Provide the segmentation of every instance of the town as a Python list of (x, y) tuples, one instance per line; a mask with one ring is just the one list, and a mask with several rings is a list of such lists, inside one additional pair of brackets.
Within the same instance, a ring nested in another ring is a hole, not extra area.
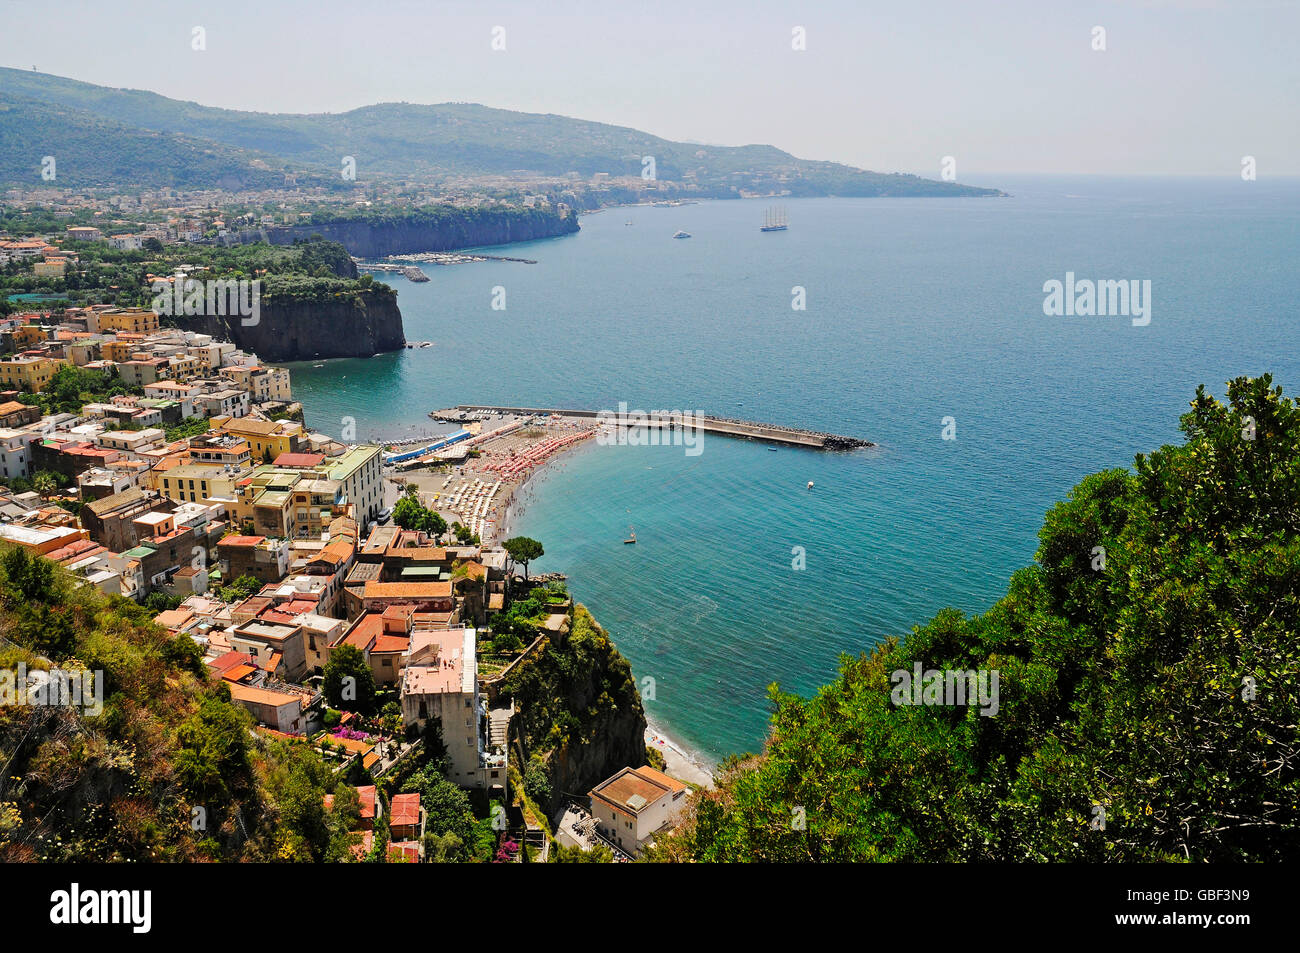
[[(302, 406), (293, 399), (290, 372), (208, 335), (163, 326), (154, 310), (100, 304), (12, 314), (0, 320), (0, 544), (62, 566), (85, 586), (147, 606), (171, 638), (193, 641), (208, 673), (250, 717), (255, 733), (309, 744), (356, 794), (352, 857), (415, 862), (449, 856), (446, 837), (456, 837), (466, 859), (468, 835), (430, 829), (420, 790), (397, 790), (414, 773), (426, 772), (430, 745), (441, 749), (444, 779), (465, 792), (481, 827), (473, 848), (495, 861), (546, 861), (558, 852), (589, 852), (603, 860), (632, 860), (679, 817), (691, 785), (665, 774), (659, 753), (640, 749), (579, 796), (553, 794), (511, 729), (524, 701), (509, 689), (511, 674), (587, 618), (557, 575), (528, 577), (527, 564), (542, 548), (534, 541), (502, 540), (484, 518), (489, 496), (480, 480), (441, 504), (465, 502), (466, 524), (444, 520), (411, 463), (425, 464), (424, 481), (464, 463), (470, 450), (417, 455), (377, 444), (347, 444), (305, 426)], [(518, 420), (482, 436), (512, 442), (491, 492), (516, 471), (593, 431), (578, 429), (529, 447)], [(8, 242), (6, 252), (24, 254), (37, 243)], [(43, 261), (59, 261), (57, 246), (41, 245)]]

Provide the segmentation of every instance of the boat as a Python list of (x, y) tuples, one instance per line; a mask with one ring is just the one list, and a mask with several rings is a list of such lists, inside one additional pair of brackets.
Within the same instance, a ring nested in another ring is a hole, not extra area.
[(769, 452), (777, 452), (778, 448), (774, 447), (768, 447)]
[(679, 230), (673, 234), (672, 238), (677, 239), (686, 239), (692, 237), (689, 233)]
[(814, 487), (814, 483), (813, 481), (809, 481), (807, 485), (807, 490), (812, 490)]
[(637, 542), (635, 533), (634, 528), (630, 526), (629, 529), (629, 537), (623, 540), (623, 544), (634, 544)]
[(788, 230), (788, 221), (783, 207), (776, 208), (769, 208), (765, 214), (765, 224), (759, 228), (761, 232), (771, 232)]
[(326, 365), (323, 363), (315, 363), (317, 364), (313, 364), (313, 367), (318, 368), (323, 367)]

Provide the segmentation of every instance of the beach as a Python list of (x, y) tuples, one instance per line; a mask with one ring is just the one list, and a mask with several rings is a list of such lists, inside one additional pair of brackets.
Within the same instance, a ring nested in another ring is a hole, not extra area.
[(533, 476), (571, 450), (582, 446), (597, 435), (592, 421), (555, 416), (531, 417), (500, 414), (479, 414), (462, 424), (473, 434), (468, 439), (419, 459), (419, 464), (390, 474), (389, 479), (400, 487), (415, 485), (422, 504), (440, 514), (449, 525), (460, 522), (480, 537), (483, 546), (498, 543), (509, 537), (511, 523), (516, 522), (531, 491), (527, 486)]
[(713, 769), (687, 752), (657, 727), (650, 725), (646, 729), (645, 738), (647, 747), (660, 751), (663, 755), (666, 763), (666, 774), (696, 786), (713, 788)]

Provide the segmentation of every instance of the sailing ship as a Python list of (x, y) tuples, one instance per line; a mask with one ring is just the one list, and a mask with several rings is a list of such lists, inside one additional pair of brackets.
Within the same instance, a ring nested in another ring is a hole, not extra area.
[(783, 231), (788, 229), (788, 222), (785, 211), (783, 207), (777, 207), (775, 208), (769, 208), (765, 214), (765, 221), (764, 225), (760, 227), (760, 231), (766, 232)]

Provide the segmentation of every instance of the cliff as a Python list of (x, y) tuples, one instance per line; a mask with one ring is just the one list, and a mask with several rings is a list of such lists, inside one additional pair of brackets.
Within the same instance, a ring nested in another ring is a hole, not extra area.
[(172, 319), (177, 326), (227, 340), (269, 362), (341, 357), (369, 357), (378, 353), (401, 349), (405, 344), (402, 317), (394, 294), (386, 288), (378, 287), (325, 296), (302, 297), (272, 293), (262, 296), (258, 324), (245, 326), (239, 316), (189, 316)]
[[(646, 718), (630, 666), (586, 609), (580, 605), (574, 608), (570, 633), (551, 637), (538, 653), (523, 661), (507, 678), (504, 691), (514, 699), (517, 711), (512, 730), (522, 765), (537, 756), (546, 762), (555, 802), (567, 794), (583, 794), (620, 768), (644, 765)], [(543, 806), (552, 812), (555, 803)]]
[(398, 254), (447, 251), (548, 238), (578, 232), (579, 224), (575, 215), (562, 215), (548, 210), (507, 208), (491, 209), (441, 207), (434, 209), (404, 214), (382, 214), (269, 229), (256, 234), (273, 244), (286, 244), (316, 235), (343, 244), (353, 256), (373, 258)]

